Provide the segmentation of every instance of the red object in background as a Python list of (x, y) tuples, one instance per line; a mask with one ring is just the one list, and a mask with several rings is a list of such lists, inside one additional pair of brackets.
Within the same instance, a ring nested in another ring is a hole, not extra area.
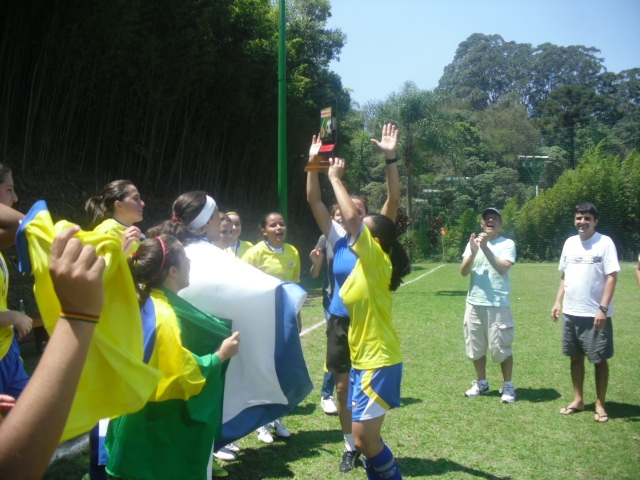
[(442, 236), (446, 235), (446, 232), (444, 228), (442, 226), (441, 231), (441, 235), (444, 235)]

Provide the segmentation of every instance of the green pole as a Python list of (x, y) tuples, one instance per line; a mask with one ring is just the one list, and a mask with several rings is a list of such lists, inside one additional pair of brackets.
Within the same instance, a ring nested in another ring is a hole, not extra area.
[(287, 160), (286, 129), (286, 0), (279, 0), (279, 33), (278, 56), (278, 189), (280, 212), (287, 224), (288, 210)]

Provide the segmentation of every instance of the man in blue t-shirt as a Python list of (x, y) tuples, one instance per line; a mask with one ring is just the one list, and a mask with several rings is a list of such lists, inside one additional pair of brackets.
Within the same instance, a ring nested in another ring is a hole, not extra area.
[(511, 403), (515, 401), (516, 395), (512, 380), (513, 356), (511, 347), (514, 339), (514, 326), (510, 302), (511, 285), (510, 280), (510, 268), (515, 262), (516, 255), (514, 242), (500, 235), (502, 220), (500, 212), (494, 208), (487, 208), (482, 213), (481, 225), (483, 232), (477, 235), (472, 233), (464, 252), (461, 270), (463, 276), (471, 275), (470, 288), (467, 296), (464, 323), (464, 331), (467, 355), (473, 361), (477, 377), (472, 383), (472, 387), (464, 393), (468, 397), (475, 397), (489, 392), (489, 385), (486, 376), (486, 352), (490, 351), (493, 362), (500, 363), (504, 380), (501, 399), (502, 403)]

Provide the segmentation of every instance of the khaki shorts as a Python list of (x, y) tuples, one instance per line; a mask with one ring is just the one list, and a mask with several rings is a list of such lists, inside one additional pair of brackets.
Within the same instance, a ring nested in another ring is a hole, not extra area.
[(474, 361), (484, 357), (490, 350), (492, 362), (501, 363), (512, 355), (512, 345), (514, 338), (514, 323), (510, 307), (477, 306), (467, 302), (463, 324), (467, 356)]

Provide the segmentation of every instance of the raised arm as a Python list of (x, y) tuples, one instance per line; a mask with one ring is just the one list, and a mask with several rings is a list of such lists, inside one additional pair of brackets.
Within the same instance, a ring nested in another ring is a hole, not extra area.
[(331, 158), (328, 176), (334, 191), (341, 214), (344, 228), (353, 236), (357, 236), (360, 232), (362, 224), (362, 220), (354, 203), (341, 180), (344, 170), (344, 160), (337, 158)]
[(102, 309), (103, 295), (102, 273), (105, 267), (104, 259), (96, 255), (95, 249), (90, 246), (83, 246), (79, 240), (72, 237), (79, 231), (79, 226), (64, 229), (54, 240), (51, 251), (50, 273), (62, 310), (68, 314), (59, 319), (36, 370), (11, 412), (0, 426), (0, 478), (7, 480), (41, 478), (47, 468), (64, 428), (96, 325), (91, 319), (97, 320)]
[[(317, 224), (323, 234), (328, 237), (332, 221), (330, 213), (322, 201), (321, 196), (321, 192), (318, 175), (318, 172), (310, 172), (307, 173), (307, 200)], [(309, 161), (316, 157), (322, 144), (319, 136), (313, 135), (309, 155)]]
[(397, 155), (396, 150), (399, 131), (395, 125), (388, 123), (383, 126), (381, 140), (371, 139), (372, 142), (376, 144), (385, 155), (387, 183), (387, 198), (383, 207), (381, 213), (395, 222), (400, 200), (400, 185), (397, 164)]

